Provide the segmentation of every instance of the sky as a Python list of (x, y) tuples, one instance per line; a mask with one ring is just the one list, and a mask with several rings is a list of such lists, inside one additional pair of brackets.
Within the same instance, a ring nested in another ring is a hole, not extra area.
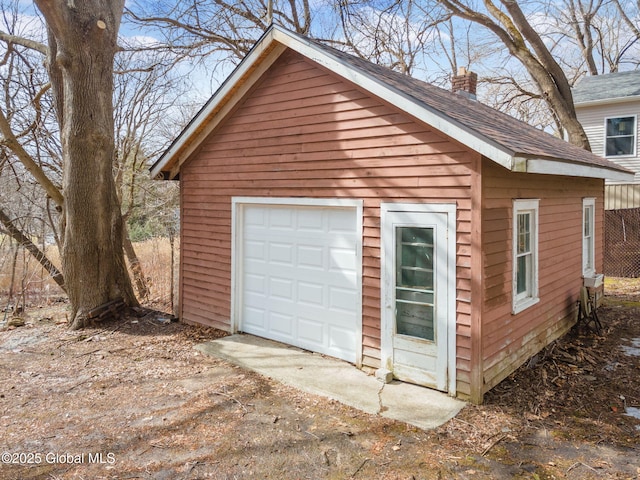
[[(457, 21), (454, 33), (457, 42), (456, 53), (458, 66), (465, 66), (479, 73), (480, 78), (492, 76), (515, 76), (526, 81), (527, 75), (521, 64), (507, 53), (496, 37), (484, 30), (466, 28), (461, 21)], [(173, 71), (176, 76), (185, 74), (185, 81), (192, 84), (188, 90), (180, 93), (189, 103), (203, 103), (230, 73), (239, 60), (235, 58), (230, 63), (224, 54), (213, 54), (197, 63), (187, 60), (180, 62)], [(580, 55), (574, 41), (557, 33), (559, 26), (553, 22), (550, 13), (560, 11), (561, 0), (545, 5), (546, 11), (535, 9), (543, 3), (529, 2), (521, 4), (529, 9), (528, 19), (537, 31), (550, 34), (546, 39), (547, 45), (552, 46), (558, 57), (566, 61), (567, 66), (577, 64)], [(420, 55), (412, 75), (447, 88), (450, 75), (454, 73), (448, 58), (443, 52), (443, 48), (449, 48), (449, 37), (445, 31), (441, 44), (433, 34), (422, 37), (429, 52)], [(32, 1), (20, 0), (20, 14), (16, 17), (16, 33), (44, 42), (46, 37), (43, 23), (37, 14)], [(332, 9), (330, 0), (312, 0), (315, 36), (341, 40), (336, 25), (337, 20)], [(150, 29), (144, 30), (128, 21), (126, 15), (121, 26), (120, 34), (121, 44), (151, 45), (164, 38), (163, 31)], [(374, 0), (362, 11), (363, 17), (383, 23), (388, 30), (402, 31), (398, 27), (404, 23), (405, 18), (396, 19), (375, 9), (377, 4)], [(127, 6), (133, 9), (146, 6), (157, 8), (163, 5), (173, 5), (173, 0), (126, 0)], [(369, 34), (354, 35), (363, 51), (373, 50), (374, 41)], [(640, 41), (632, 45), (628, 53), (629, 58), (640, 58)], [(406, 49), (416, 38), (415, 30), (404, 35)], [(615, 34), (624, 35), (624, 28), (607, 27)], [(606, 62), (600, 57), (598, 62), (602, 71), (607, 72)], [(11, 12), (3, 10), (5, 21), (15, 18)], [(276, 8), (285, 4), (285, 0), (274, 0)], [(482, 56), (493, 49), (496, 53), (488, 57)], [(261, 32), (255, 30), (252, 34), (257, 38)], [(389, 60), (383, 56), (377, 59), (382, 61)], [(480, 96), (484, 86), (480, 83)], [(421, 15), (414, 10), (412, 15)], [(378, 4), (382, 4), (384, 0), (378, 0)], [(602, 10), (610, 15), (611, 11)], [(609, 47), (608, 52), (615, 51)], [(602, 25), (608, 26), (603, 20)]]

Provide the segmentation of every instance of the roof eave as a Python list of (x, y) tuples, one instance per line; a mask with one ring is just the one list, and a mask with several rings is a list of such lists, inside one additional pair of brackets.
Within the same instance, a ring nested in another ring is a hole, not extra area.
[(576, 177), (598, 178), (615, 181), (632, 182), (634, 178), (634, 173), (624, 169), (619, 169), (609, 168), (595, 164), (590, 165), (558, 160), (541, 158), (520, 158), (515, 159), (515, 163), (521, 166), (521, 170), (528, 173), (560, 175)]
[(574, 102), (575, 108), (596, 106), (617, 104), (633, 102), (640, 102), (640, 95), (631, 95), (627, 96), (608, 98), (603, 98), (594, 100), (590, 100), (579, 102)]

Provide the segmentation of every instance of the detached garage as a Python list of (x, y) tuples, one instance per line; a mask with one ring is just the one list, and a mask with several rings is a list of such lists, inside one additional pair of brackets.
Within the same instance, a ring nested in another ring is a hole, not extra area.
[[(633, 176), (622, 168), (487, 107), (469, 97), (446, 91), (333, 49), (275, 26), (266, 31), (254, 48), (151, 169), (153, 177), (181, 181), (180, 319), (231, 331), (257, 335), (346, 360), (359, 367), (475, 401), (543, 347), (566, 332), (576, 322), (578, 296), (583, 283), (602, 271), (603, 206), (604, 178), (627, 180)], [(473, 84), (466, 74), (455, 80)]]

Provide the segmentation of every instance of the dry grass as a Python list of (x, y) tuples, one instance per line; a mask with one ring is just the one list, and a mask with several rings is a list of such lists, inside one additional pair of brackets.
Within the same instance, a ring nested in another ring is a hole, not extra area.
[(179, 266), (179, 242), (176, 238), (173, 249), (174, 255), (173, 279), (171, 273), (171, 246), (168, 238), (154, 238), (135, 244), (136, 252), (141, 262), (144, 275), (147, 280), (150, 291), (150, 295), (146, 302), (150, 305), (159, 310), (171, 312), (172, 308), (171, 301), (171, 291), (173, 287), (175, 301), (177, 302), (177, 290)]
[[(18, 303), (23, 303), (27, 305), (43, 305), (65, 296), (63, 291), (56, 285), (43, 268), (25, 249), (20, 248), (16, 251), (15, 246), (5, 238), (0, 237), (0, 309)], [(168, 238), (155, 238), (134, 244), (141, 263), (143, 272), (150, 288), (150, 296), (144, 302), (155, 308), (169, 312), (171, 311), (171, 247)], [(45, 249), (48, 257), (59, 269), (60, 265), (59, 253), (56, 246), (50, 246)], [(174, 283), (177, 284), (179, 244), (177, 239), (174, 248), (175, 260)]]
[[(7, 236), (0, 236), (0, 308), (10, 304), (18, 303), (33, 304), (44, 302), (65, 294), (50, 277), (44, 268), (23, 248), (17, 248), (14, 242), (10, 242)], [(56, 267), (60, 269), (60, 260), (57, 247), (50, 246), (44, 250), (50, 260)]]
[(640, 295), (640, 278), (628, 278), (610, 277), (606, 277), (604, 282), (605, 292), (606, 295), (619, 296), (636, 295)]

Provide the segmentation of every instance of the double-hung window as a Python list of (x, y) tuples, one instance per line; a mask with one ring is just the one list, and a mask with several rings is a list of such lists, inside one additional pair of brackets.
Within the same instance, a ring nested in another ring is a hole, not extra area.
[(518, 313), (539, 301), (538, 294), (538, 222), (539, 200), (513, 200), (513, 256), (512, 260), (513, 270), (513, 285), (512, 310), (514, 314)]
[(636, 151), (636, 136), (637, 128), (636, 126), (637, 118), (634, 114), (633, 116), (605, 118), (605, 157), (626, 156), (634, 156)]
[(584, 277), (592, 277), (595, 273), (595, 246), (594, 242), (595, 236), (595, 198), (583, 198), (583, 205), (582, 240), (582, 272)]

